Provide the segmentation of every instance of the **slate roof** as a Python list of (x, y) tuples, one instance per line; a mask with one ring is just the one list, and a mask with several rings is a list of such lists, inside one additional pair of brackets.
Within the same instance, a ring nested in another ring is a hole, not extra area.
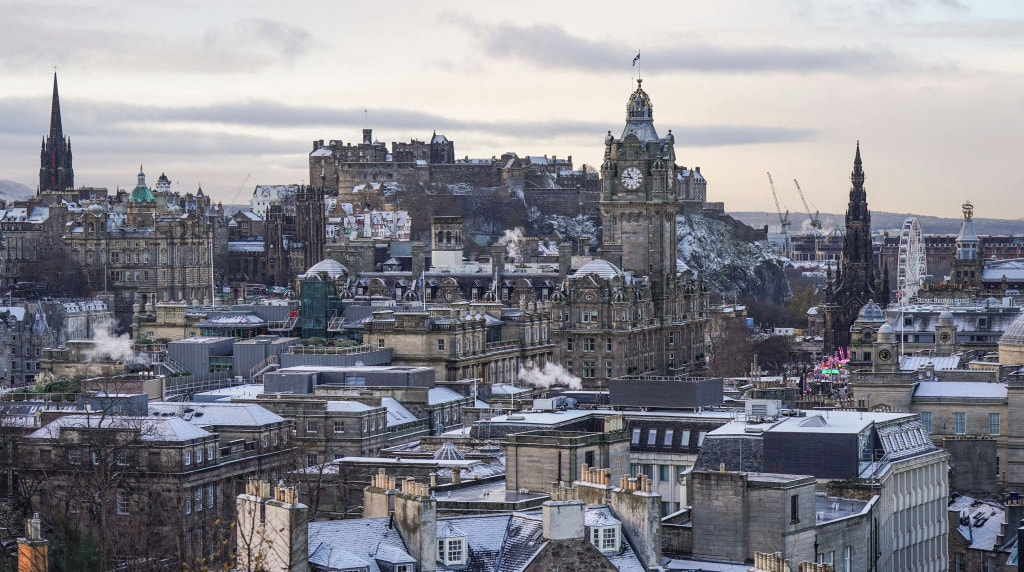
[(151, 417), (165, 416), (173, 416), (198, 427), (232, 426), (239, 427), (259, 427), (283, 422), (284, 418), (256, 404), (224, 403), (198, 403), (194, 402), (178, 403), (157, 402), (149, 404), (149, 412)]
[(209, 437), (210, 433), (179, 418), (154, 419), (131, 416), (73, 415), (69, 415), (57, 419), (28, 435), (27, 439), (57, 439), (64, 428), (110, 428), (131, 430), (138, 429), (140, 441), (157, 442), (189, 441)]
[[(460, 570), (499, 572), (518, 572), (524, 570), (547, 544), (542, 535), (543, 522), (539, 512), (520, 512), (440, 518), (437, 521), (437, 538), (465, 537), (468, 545), (468, 561), (466, 565), (450, 567), (437, 562), (437, 571)], [(309, 522), (309, 562), (313, 564), (341, 569), (348, 567), (367, 567), (370, 572), (382, 572), (378, 559), (393, 562), (400, 561), (387, 559), (408, 558), (399, 562), (412, 562), (405, 544), (395, 527), (389, 527), (389, 518)], [(647, 570), (640, 562), (627, 539), (623, 537), (623, 551), (605, 555), (615, 567), (625, 572), (643, 572)], [(619, 522), (607, 506), (586, 507), (585, 522), (589, 527), (591, 522), (615, 524)]]

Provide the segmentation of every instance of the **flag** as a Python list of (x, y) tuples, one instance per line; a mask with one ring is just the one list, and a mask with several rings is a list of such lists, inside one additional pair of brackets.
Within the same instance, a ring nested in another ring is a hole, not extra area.
[(635, 67), (637, 64), (640, 58), (640, 53), (639, 50), (637, 54), (635, 57), (632, 62), (633, 67)]

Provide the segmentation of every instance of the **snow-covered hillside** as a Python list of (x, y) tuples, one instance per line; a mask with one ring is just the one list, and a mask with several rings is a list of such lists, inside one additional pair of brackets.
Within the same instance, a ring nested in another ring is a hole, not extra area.
[(677, 219), (678, 255), (683, 262), (702, 277), (712, 293), (718, 293), (728, 300), (734, 297), (784, 304), (791, 295), (789, 284), (784, 273), (784, 261), (776, 256), (767, 245), (750, 243), (738, 240), (730, 226), (718, 220), (696, 215), (680, 215)]

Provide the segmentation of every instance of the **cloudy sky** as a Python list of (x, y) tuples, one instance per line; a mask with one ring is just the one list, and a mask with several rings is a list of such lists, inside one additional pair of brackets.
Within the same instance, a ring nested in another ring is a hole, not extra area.
[(1024, 147), (1024, 4), (1016, 0), (739, 0), (648, 2), (423, 1), (353, 2), (208, 1), (0, 2), (0, 177), (36, 187), (40, 139), (48, 129), (52, 69), (57, 66), (65, 132), (72, 137), (77, 185), (131, 188), (140, 162), (152, 177), (164, 172), (184, 190), (202, 187), (224, 203), (245, 203), (255, 184), (304, 182), (313, 139), (357, 140), (366, 124), (384, 142), (427, 138), (435, 130), (455, 140), (457, 156), (488, 157), (512, 150), (521, 155), (572, 155), (576, 165), (600, 163), (606, 130), (619, 134), (637, 69), (630, 65), (638, 50), (659, 133), (674, 130), (679, 164), (700, 167), (709, 180), (708, 200), (725, 202), (729, 211), (774, 210), (765, 173), (771, 171), (785, 209), (803, 211), (792, 181), (797, 178), (814, 210), (844, 211), (855, 142), (861, 140), (871, 209), (958, 217), (962, 201), (971, 200), (979, 217), (1024, 218), (1020, 154)]

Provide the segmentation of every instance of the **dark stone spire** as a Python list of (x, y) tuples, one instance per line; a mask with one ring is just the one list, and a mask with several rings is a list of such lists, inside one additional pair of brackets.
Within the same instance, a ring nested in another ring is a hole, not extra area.
[(38, 192), (58, 192), (73, 188), (74, 184), (70, 138), (64, 136), (62, 128), (62, 121), (56, 73), (54, 73), (49, 134), (44, 138), (41, 153), (41, 163), (39, 185)]
[(845, 233), (841, 263), (837, 268), (831, 290), (826, 296), (826, 319), (829, 326), (825, 336), (825, 352), (830, 353), (836, 349), (849, 345), (849, 329), (861, 307), (872, 299), (883, 305), (888, 304), (888, 275), (874, 264), (871, 236), (871, 220), (864, 184), (865, 178), (858, 140), (854, 158), (848, 207), (845, 220)]
[(50, 138), (56, 141), (63, 139), (62, 124), (58, 90), (57, 77), (54, 72), (52, 95), (50, 129), (49, 134)]

